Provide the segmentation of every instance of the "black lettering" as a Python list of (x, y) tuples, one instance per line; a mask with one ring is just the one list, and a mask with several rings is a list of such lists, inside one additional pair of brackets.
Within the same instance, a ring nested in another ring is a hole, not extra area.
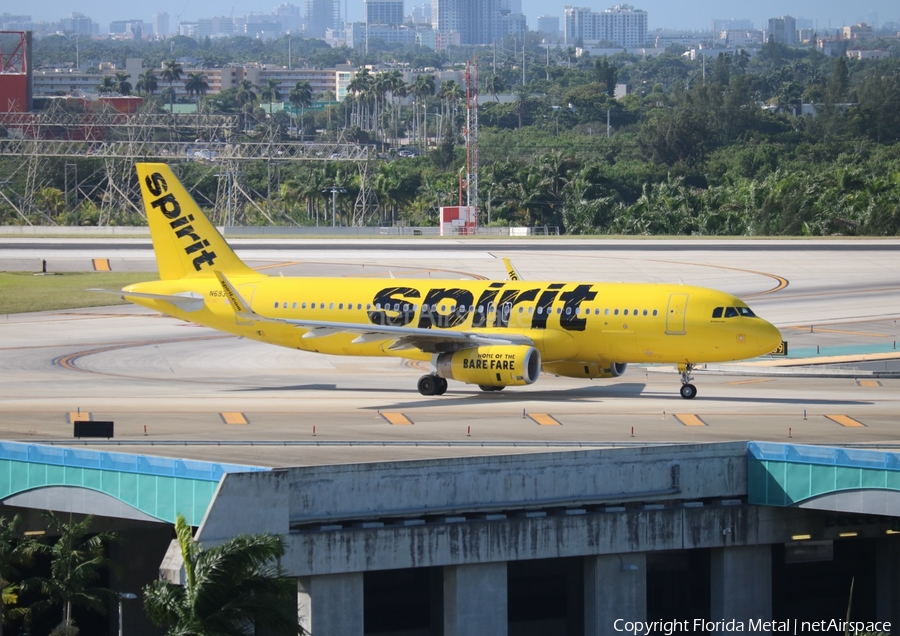
[(579, 285), (574, 289), (566, 292), (560, 295), (560, 299), (564, 301), (564, 309), (560, 320), (560, 324), (563, 329), (574, 331), (584, 331), (586, 327), (586, 319), (580, 317), (577, 311), (582, 302), (593, 300), (596, 296), (596, 292), (591, 290), (591, 285)]
[(204, 249), (198, 256), (193, 259), (193, 263), (195, 270), (200, 271), (202, 264), (207, 264), (212, 266), (216, 257), (215, 252), (208, 252)]
[[(393, 287), (380, 290), (373, 299), (372, 304), (382, 306), (386, 309), (373, 309), (368, 312), (368, 318), (373, 324), (391, 326), (404, 326), (410, 324), (414, 318), (414, 311), (412, 306), (406, 298), (420, 298), (420, 292), (414, 288), (406, 287)], [(406, 310), (392, 310), (388, 308), (392, 305), (400, 306), (404, 304), (408, 305)], [(394, 315), (388, 315), (388, 310)]]
[(153, 173), (152, 175), (148, 175), (145, 179), (145, 183), (147, 188), (151, 194), (156, 197), (160, 196), (163, 192), (167, 191), (167, 183), (160, 173)]
[(552, 308), (553, 303), (559, 291), (565, 284), (550, 284), (541, 294), (539, 299), (536, 304), (535, 313), (532, 319), (531, 327), (535, 329), (546, 329), (548, 316)]
[(210, 245), (208, 240), (203, 240), (190, 245), (185, 248), (185, 252), (188, 254), (191, 254), (201, 249)]
[(194, 219), (193, 215), (188, 215), (185, 217), (180, 217), (176, 219), (170, 223), (170, 228), (175, 229)]
[(530, 290), (507, 290), (502, 293), (498, 302), (498, 310), (496, 313), (493, 326), (505, 328), (509, 326), (509, 320), (513, 309), (516, 305), (534, 300), (540, 290), (538, 289), (532, 289)]
[[(464, 323), (471, 310), (471, 306), (473, 299), (473, 294), (467, 290), (456, 288), (440, 288), (429, 290), (423, 302), (424, 307), (419, 319), (418, 328), (447, 328), (457, 326)], [(431, 311), (432, 306), (436, 305), (443, 300), (457, 307), (451, 314), (443, 314)]]
[(493, 282), (482, 293), (477, 302), (475, 311), (473, 315), (472, 328), (479, 328), (486, 327), (488, 320), (488, 309), (498, 294), (498, 290), (505, 286), (505, 283), (499, 282)]
[(176, 236), (180, 238), (189, 237), (193, 241), (200, 241), (200, 236), (194, 232), (194, 228), (190, 225), (186, 225), (186, 226), (180, 229), (175, 232)]
[[(169, 219), (174, 219), (181, 215), (181, 210), (180, 205), (173, 194), (169, 193), (151, 202), (151, 207), (155, 208), (159, 208), (162, 213)], [(171, 205), (171, 208), (166, 206)]]

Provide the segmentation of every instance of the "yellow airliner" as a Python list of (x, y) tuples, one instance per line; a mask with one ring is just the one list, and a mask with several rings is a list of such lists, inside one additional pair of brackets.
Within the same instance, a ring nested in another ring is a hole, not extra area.
[(772, 352), (782, 341), (776, 327), (758, 317), (738, 297), (718, 291), (686, 285), (523, 281), (508, 261), (509, 281), (468, 280), (271, 277), (247, 267), (228, 245), (166, 164), (137, 164), (137, 169), (161, 280), (131, 285), (118, 292), (130, 301), (188, 321), (250, 339), (317, 353), (360, 356), (393, 356), (431, 362), (433, 372), (418, 379), (418, 391), (424, 395), (443, 395), (451, 378), (490, 391), (536, 382), (540, 372), (575, 378), (607, 378), (621, 376), (628, 363), (675, 363), (681, 373), (681, 396), (689, 400), (697, 394), (690, 374), (696, 364), (747, 359)]

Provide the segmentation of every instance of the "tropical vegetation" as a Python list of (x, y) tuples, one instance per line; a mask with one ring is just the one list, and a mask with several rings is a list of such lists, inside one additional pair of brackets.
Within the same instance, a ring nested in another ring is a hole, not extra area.
[[(754, 55), (725, 51), (705, 63), (688, 59), (675, 49), (657, 57), (640, 58), (625, 54), (598, 59), (563, 48), (546, 50), (529, 36), (523, 72), (521, 43), (505, 42), (496, 57), (481, 68), (479, 213), (482, 223), (554, 227), (567, 234), (684, 235), (898, 235), (900, 227), (900, 50), (888, 59), (853, 59), (769, 43)], [(438, 54), (413, 47), (369, 46), (369, 55), (348, 49), (326, 49), (315, 41), (294, 40), (295, 63), (325, 66), (348, 61), (359, 68), (342, 103), (312, 110), (313, 103), (333, 96), (316, 95), (302, 81), (284, 96), (272, 82), (257, 86), (245, 79), (236, 87), (208, 96), (191, 70), (189, 98), (197, 104), (197, 119), (175, 118), (156, 138), (192, 140), (202, 133), (199, 114), (240, 116), (239, 129), (209, 141), (301, 140), (305, 142), (341, 141), (375, 145), (380, 157), (366, 176), (340, 156), (331, 161), (242, 164), (239, 190), (255, 201), (235, 201), (239, 223), (301, 225), (321, 223), (331, 212), (331, 187), (346, 191), (337, 197), (337, 222), (388, 225), (435, 225), (439, 206), (458, 204), (465, 182), (466, 90), (458, 81), (435, 82), (437, 69), (462, 68), (476, 50), (454, 49)], [(165, 45), (110, 43), (108, 51), (93, 42), (87, 54), (106, 59), (141, 54), (147, 66), (159, 68), (158, 81), (171, 88), (191, 58), (203, 66), (248, 61), (285, 63), (285, 41), (251, 42), (244, 38), (198, 42), (178, 36)], [(61, 196), (64, 184), (58, 183), (38, 194), (33, 222), (94, 224), (102, 221), (101, 201), (83, 196), (75, 208)], [(193, 162), (180, 168), (202, 206), (213, 203), (221, 190), (222, 169), (213, 162)], [(157, 94), (157, 75), (147, 72), (135, 84), (150, 110), (174, 101), (171, 91)], [(51, 64), (68, 44), (50, 36), (36, 45), (36, 58)], [(376, 194), (378, 206), (359, 213), (363, 185)], [(103, 163), (79, 159), (79, 175), (104, 170)], [(0, 223), (24, 222), (0, 201)], [(140, 216), (124, 210), (115, 223), (142, 223)], [(628, 85), (632, 92), (617, 99), (612, 94), (617, 85)], [(401, 67), (420, 68), (404, 81)], [(116, 90), (109, 81), (97, 78), (102, 90)], [(364, 65), (381, 61), (385, 70), (371, 70)], [(270, 104), (287, 99), (284, 110)]]

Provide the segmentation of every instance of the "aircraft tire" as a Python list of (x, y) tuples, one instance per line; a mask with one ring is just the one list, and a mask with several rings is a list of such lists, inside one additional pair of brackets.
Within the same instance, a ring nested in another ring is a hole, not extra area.
[(425, 375), (419, 378), (417, 388), (421, 395), (428, 396), (437, 395), (439, 385), (438, 376), (432, 375)]
[(694, 398), (697, 394), (697, 390), (695, 386), (689, 383), (682, 385), (680, 391), (681, 397), (689, 400)]
[(447, 379), (439, 376), (435, 376), (437, 384), (435, 395), (443, 395), (447, 391), (448, 387), (448, 383)]
[(484, 385), (478, 385), (481, 390), (487, 392), (500, 391), (504, 389), (504, 386)]

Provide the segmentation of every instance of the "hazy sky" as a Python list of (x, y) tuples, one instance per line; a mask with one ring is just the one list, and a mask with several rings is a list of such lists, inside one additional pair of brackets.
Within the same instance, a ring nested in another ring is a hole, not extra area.
[[(817, 20), (819, 28), (836, 27), (874, 19), (878, 23), (900, 20), (900, 4), (895, 0), (870, 0), (858, 3), (841, 0), (764, 0), (738, 2), (734, 0), (694, 0), (687, 2), (673, 2), (669, 0), (632, 0), (631, 5), (648, 12), (649, 29), (665, 28), (708, 29), (713, 18), (744, 18), (752, 20), (757, 28), (762, 28), (768, 18), (787, 14)], [(41, 0), (34, 5), (25, 4), (4, 7), (2, 11), (17, 14), (30, 14), (35, 21), (55, 21), (77, 10), (105, 27), (111, 20), (140, 19), (150, 22), (154, 12), (168, 12), (172, 28), (179, 20), (191, 20), (218, 15), (232, 15), (243, 15), (250, 13), (269, 13), (278, 5), (289, 0), (162, 0), (134, 5), (116, 0)], [(617, 0), (583, 2), (576, 0), (562, 0), (557, 4), (539, 0), (522, 0), (529, 28), (536, 28), (536, 17), (545, 14), (562, 16), (564, 3), (600, 11), (613, 5)], [(346, 1), (350, 21), (359, 20), (362, 15), (362, 0), (340, 0)], [(413, 6), (431, 0), (405, 0), (406, 12)], [(292, 4), (303, 7), (303, 0), (292, 0)]]

